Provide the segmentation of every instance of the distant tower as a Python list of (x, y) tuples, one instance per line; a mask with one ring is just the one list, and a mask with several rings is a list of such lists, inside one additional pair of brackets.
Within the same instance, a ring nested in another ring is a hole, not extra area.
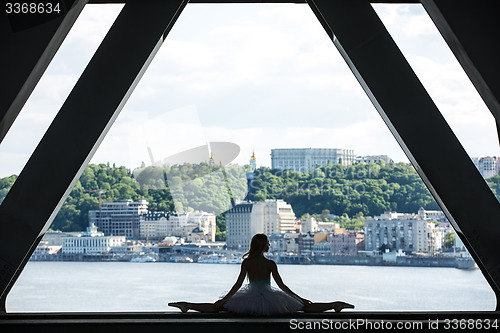
[(252, 172), (253, 172), (257, 169), (256, 160), (255, 152), (253, 151), (252, 155), (250, 159), (250, 167)]
[(213, 153), (212, 152), (208, 163), (210, 166), (215, 166), (215, 161), (213, 157)]

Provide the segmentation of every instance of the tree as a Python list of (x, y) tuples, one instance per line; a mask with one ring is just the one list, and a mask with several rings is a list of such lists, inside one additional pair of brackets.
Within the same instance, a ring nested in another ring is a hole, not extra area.
[(453, 248), (455, 245), (455, 233), (453, 232), (449, 232), (445, 234), (445, 238), (444, 247), (448, 249)]
[(492, 177), (486, 180), (486, 181), (490, 188), (500, 202), (500, 175), (496, 175)]
[(225, 241), (226, 239), (226, 231), (225, 214), (220, 214), (216, 216), (216, 233), (215, 238), (216, 236), (216, 241)]
[(347, 214), (353, 216), (360, 211), (367, 216), (379, 215), (385, 211), (392, 210), (407, 213), (414, 213), (421, 207), (428, 209), (439, 209), (433, 198), (415, 171), (412, 166), (402, 163), (377, 164), (371, 163), (361, 163), (356, 165), (345, 166), (338, 164), (317, 168), (309, 172), (301, 172), (274, 170), (262, 167), (257, 170), (251, 183), (248, 198), (255, 201), (259, 201), (267, 199), (283, 199), (292, 205), (295, 213), (299, 216), (309, 213), (319, 214), (326, 209), (331, 213), (337, 215)]
[(3, 178), (0, 179), (0, 204), (1, 204), (12, 186), (16, 180), (17, 178), (16, 174), (11, 176)]
[[(340, 164), (329, 165), (306, 172), (284, 171), (261, 167), (254, 172), (254, 179), (247, 185), (244, 167), (230, 165), (223, 168), (211, 166), (206, 163), (192, 164), (186, 163), (181, 165), (141, 167), (132, 172), (123, 166), (118, 167), (107, 164), (88, 164), (60, 211), (60, 216), (56, 217), (53, 229), (66, 230), (78, 228), (83, 231), (88, 224), (88, 209), (98, 209), (98, 194), (94, 192), (84, 192), (103, 190), (102, 201), (107, 202), (120, 199), (147, 200), (151, 211), (186, 211), (197, 209), (212, 211), (218, 214), (231, 206), (231, 200), (247, 198), (253, 201), (263, 201), (267, 199), (282, 199), (291, 204), (296, 216), (313, 216), (319, 220), (330, 221), (330, 214), (337, 215), (342, 227), (350, 229), (363, 229), (364, 216), (375, 216), (389, 210), (405, 213), (415, 213), (421, 206), (425, 209), (440, 209), (412, 166), (404, 163), (362, 163), (344, 166)], [(7, 194), (17, 177), (12, 176), (0, 179), (0, 203)], [(495, 195), (500, 196), (500, 175), (487, 180)], [(223, 239), (224, 228), (219, 222), (219, 239)]]
[(69, 204), (68, 205), (64, 205), (61, 208), (52, 225), (52, 229), (57, 230), (65, 231), (65, 232), (82, 230), (78, 223), (78, 219), (79, 221), (81, 211), (77, 209), (75, 205)]
[(380, 254), (385, 253), (387, 249), (390, 250), (390, 247), (386, 244), (385, 243), (383, 244), (379, 247), (379, 252)]
[(322, 216), (323, 221), (327, 221), (330, 220), (330, 211), (327, 209), (323, 209), (321, 213), (321, 218)]

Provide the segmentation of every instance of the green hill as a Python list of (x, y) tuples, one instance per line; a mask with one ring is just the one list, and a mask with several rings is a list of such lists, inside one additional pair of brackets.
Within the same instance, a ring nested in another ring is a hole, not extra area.
[[(247, 184), (245, 166), (230, 165), (222, 168), (205, 164), (186, 164), (169, 167), (142, 167), (132, 171), (122, 166), (118, 167), (102, 164), (92, 164), (88, 165), (53, 222), (51, 229), (65, 231), (83, 231), (88, 225), (88, 211), (98, 209), (99, 205), (99, 191), (103, 191), (101, 199), (103, 203), (121, 199), (148, 200), (150, 211), (181, 211), (202, 210), (215, 213), (218, 217), (218, 239), (224, 239), (225, 224), (223, 212), (230, 208), (236, 199), (246, 198), (255, 201), (270, 199), (283, 199), (291, 204), (297, 217), (312, 215), (319, 219), (332, 220), (332, 214), (337, 216), (336, 221), (347, 227), (362, 226), (363, 216), (375, 216), (387, 211), (414, 213), (421, 207), (428, 209), (440, 209), (412, 166), (403, 163), (357, 164), (350, 166), (330, 165), (305, 172), (284, 171), (261, 168), (256, 170), (251, 181)], [(12, 176), (0, 179), (0, 203), (6, 195), (17, 177)], [(500, 175), (486, 180), (497, 197), (500, 195)]]

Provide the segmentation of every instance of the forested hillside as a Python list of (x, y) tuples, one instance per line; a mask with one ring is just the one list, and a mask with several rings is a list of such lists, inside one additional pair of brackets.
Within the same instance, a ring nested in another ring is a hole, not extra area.
[(366, 216), (378, 215), (386, 211), (394, 211), (412, 213), (416, 213), (421, 206), (427, 209), (440, 209), (412, 166), (403, 163), (379, 164), (366, 164), (362, 163), (350, 166), (331, 165), (313, 170), (307, 173), (262, 169), (257, 170), (255, 179), (251, 184), (251, 189), (250, 199), (257, 201), (267, 199), (281, 198), (290, 203), (298, 216), (308, 213), (320, 213), (325, 209), (336, 215), (347, 213), (350, 217), (360, 212)]
[[(223, 237), (225, 226), (223, 212), (230, 208), (234, 201), (246, 198), (255, 201), (261, 201), (267, 199), (283, 199), (291, 204), (297, 217), (314, 214), (318, 219), (331, 219), (331, 214), (339, 216), (337, 220), (345, 226), (362, 224), (363, 216), (376, 216), (387, 210), (414, 213), (421, 207), (428, 209), (440, 209), (412, 166), (403, 163), (379, 164), (358, 164), (350, 166), (330, 165), (306, 173), (259, 168), (254, 174), (254, 179), (247, 184), (245, 167), (233, 165), (222, 168), (204, 163), (178, 165), (170, 167), (144, 167), (131, 171), (124, 167), (118, 167), (102, 164), (90, 164), (85, 170), (64, 204), (52, 225), (52, 230), (75, 231), (84, 230), (88, 225), (88, 211), (98, 209), (100, 191), (102, 202), (124, 199), (138, 200), (142, 199), (147, 200), (151, 211), (179, 211), (202, 210), (215, 213), (218, 217), (219, 239)], [(0, 203), (16, 179), (16, 175), (0, 179)], [(497, 198), (500, 194), (500, 175), (486, 180)]]

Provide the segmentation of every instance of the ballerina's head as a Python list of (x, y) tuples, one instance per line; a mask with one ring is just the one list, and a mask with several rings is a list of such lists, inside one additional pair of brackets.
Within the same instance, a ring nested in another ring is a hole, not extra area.
[(266, 234), (259, 233), (261, 234), (255, 234), (252, 238), (249, 251), (243, 255), (243, 258), (252, 258), (262, 254), (270, 249), (269, 248), (269, 240)]

